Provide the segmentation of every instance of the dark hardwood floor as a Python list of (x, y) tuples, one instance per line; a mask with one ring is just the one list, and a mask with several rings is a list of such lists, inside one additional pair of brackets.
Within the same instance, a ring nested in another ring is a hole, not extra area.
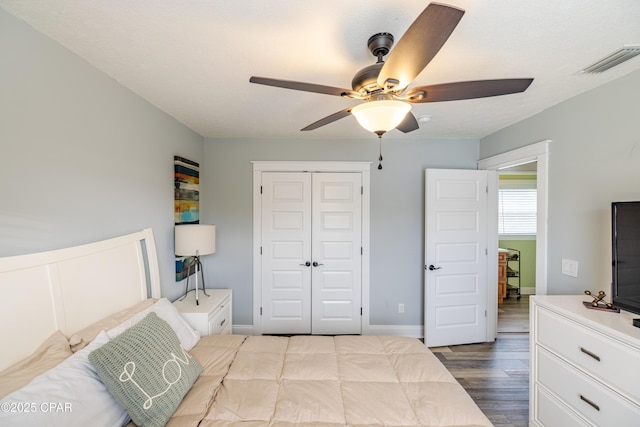
[(514, 295), (508, 298), (499, 306), (498, 323), (498, 339), (492, 343), (471, 344), (436, 348), (431, 349), (456, 378), (496, 427), (520, 427), (528, 425), (529, 400), (529, 346), (528, 321), (529, 299), (525, 294), (519, 301)]

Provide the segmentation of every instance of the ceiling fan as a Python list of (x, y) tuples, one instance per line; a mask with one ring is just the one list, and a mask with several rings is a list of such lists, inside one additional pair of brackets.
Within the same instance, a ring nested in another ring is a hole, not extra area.
[[(342, 110), (321, 119), (301, 129), (303, 132), (313, 130), (353, 114), (363, 127), (379, 136), (394, 128), (406, 133), (418, 129), (419, 125), (414, 115), (410, 112), (411, 104), (471, 99), (511, 94), (525, 91), (534, 79), (530, 78), (504, 79), (467, 81), (415, 87), (407, 90), (408, 86), (413, 80), (430, 62), (442, 47), (458, 24), (464, 14), (464, 10), (443, 4), (431, 3), (422, 12), (412, 24), (393, 49), (394, 37), (388, 33), (378, 33), (369, 38), (368, 47), (371, 53), (377, 57), (377, 62), (358, 71), (352, 79), (352, 90), (342, 88), (295, 81), (252, 76), (249, 82), (258, 84), (357, 99), (366, 102)], [(382, 59), (388, 54), (387, 60)]]

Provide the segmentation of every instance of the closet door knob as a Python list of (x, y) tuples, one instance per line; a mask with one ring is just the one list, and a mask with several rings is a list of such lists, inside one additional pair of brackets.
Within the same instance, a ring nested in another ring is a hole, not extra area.
[(300, 264), (300, 266), (304, 266), (308, 267), (311, 266), (311, 262), (309, 261), (304, 262), (306, 263)]
[(314, 261), (312, 265), (315, 267), (321, 266), (325, 264), (319, 263), (316, 261)]
[(443, 267), (436, 267), (433, 265), (429, 265), (428, 268), (431, 271), (438, 270), (442, 268)]

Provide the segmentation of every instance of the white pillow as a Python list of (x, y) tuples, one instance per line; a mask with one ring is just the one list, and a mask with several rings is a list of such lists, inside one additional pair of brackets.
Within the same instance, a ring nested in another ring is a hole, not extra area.
[(2, 401), (2, 411), (0, 411), (0, 425), (25, 427), (85, 425), (110, 427), (126, 425), (130, 418), (126, 411), (113, 397), (102, 382), (88, 359), (89, 353), (108, 342), (109, 338), (105, 332), (101, 332), (88, 346), (72, 355), (54, 368), (35, 378), (26, 386), (6, 396)]
[(136, 324), (146, 317), (150, 312), (154, 312), (163, 320), (169, 324), (176, 334), (183, 348), (188, 351), (194, 347), (200, 339), (200, 333), (195, 330), (184, 320), (175, 307), (167, 298), (160, 298), (156, 303), (140, 312), (116, 327), (107, 331), (108, 338), (113, 339), (132, 326)]

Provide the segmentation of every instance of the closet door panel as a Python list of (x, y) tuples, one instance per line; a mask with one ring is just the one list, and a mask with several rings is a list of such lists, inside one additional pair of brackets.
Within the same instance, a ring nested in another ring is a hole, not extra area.
[(312, 180), (312, 252), (313, 256), (312, 277), (312, 334), (361, 334), (361, 286), (362, 196), (361, 192), (362, 182), (361, 173), (314, 173)]
[(305, 264), (311, 260), (311, 175), (303, 173), (267, 173), (263, 175), (262, 190), (262, 237), (263, 333), (311, 333), (311, 267)]

